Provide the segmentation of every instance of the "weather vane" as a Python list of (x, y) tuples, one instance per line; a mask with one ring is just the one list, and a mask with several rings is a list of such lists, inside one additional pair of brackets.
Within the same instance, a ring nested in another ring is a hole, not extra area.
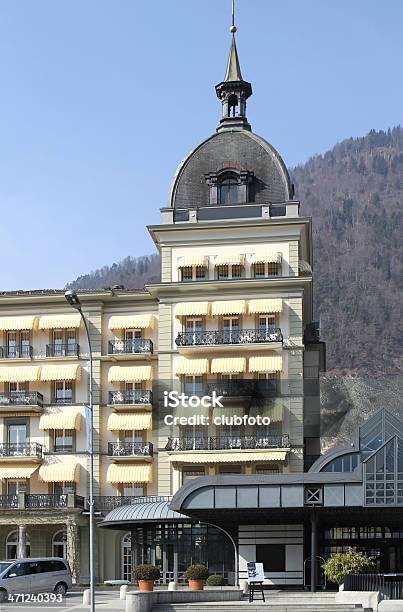
[(231, 34), (232, 32), (234, 35), (237, 30), (236, 26), (235, 25), (235, 0), (232, 0), (232, 24), (230, 30)]

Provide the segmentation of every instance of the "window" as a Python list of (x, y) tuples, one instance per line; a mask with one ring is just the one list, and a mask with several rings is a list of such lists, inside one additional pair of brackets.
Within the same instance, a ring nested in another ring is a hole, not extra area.
[(133, 566), (132, 557), (131, 534), (127, 533), (122, 539), (121, 546), (121, 576), (122, 580), (132, 581), (132, 572)]
[(70, 493), (75, 493), (76, 489), (76, 484), (73, 482), (56, 482), (51, 484), (51, 493), (54, 495), (66, 495)]
[(142, 382), (135, 383), (127, 382), (124, 385), (124, 403), (133, 404), (142, 403), (142, 399), (144, 401), (146, 397), (146, 393), (144, 392)]
[(208, 441), (208, 428), (201, 426), (180, 426), (179, 430), (180, 440), (181, 441), (180, 445), (183, 450), (205, 450), (209, 448)]
[(132, 443), (142, 445), (140, 444), (144, 444), (144, 439), (143, 432), (132, 430), (126, 430), (128, 431), (121, 432), (121, 441), (124, 443), (130, 444)]
[(352, 454), (348, 454), (341, 457), (338, 457), (329, 462), (321, 471), (324, 472), (332, 472), (339, 473), (344, 472), (346, 473), (354, 471), (358, 465), (358, 453), (354, 453)]
[(257, 389), (261, 395), (272, 397), (278, 395), (280, 384), (280, 372), (262, 372), (257, 374)]
[(239, 265), (240, 264), (234, 265), (230, 265), (224, 264), (226, 265), (219, 265), (216, 267), (217, 273), (217, 280), (222, 280), (242, 278), (242, 274), (243, 266)]
[(57, 357), (64, 356), (73, 356), (77, 355), (77, 335), (75, 329), (54, 329), (52, 332), (53, 352), (53, 356)]
[(119, 490), (119, 494), (122, 496), (131, 497), (138, 497), (146, 495), (145, 489), (146, 488), (141, 485), (134, 483), (125, 483), (120, 486)]
[(258, 465), (260, 466), (256, 466), (255, 471), (256, 474), (262, 474), (260, 475), (269, 474), (278, 474), (280, 473), (279, 466), (277, 465), (269, 466), (271, 465)]
[(204, 280), (206, 277), (206, 270), (205, 266), (188, 266), (181, 268), (181, 280), (184, 282), (189, 282), (199, 280)]
[(185, 321), (184, 330), (185, 336), (184, 341), (185, 345), (193, 345), (200, 344), (202, 339), (201, 335), (203, 331), (203, 318), (191, 318), (187, 317)]
[(253, 272), (254, 278), (264, 278), (274, 276), (278, 276), (280, 272), (280, 264), (277, 262), (264, 263), (261, 262), (253, 264)]
[(66, 404), (73, 403), (74, 393), (74, 385), (73, 381), (55, 381), (53, 384), (53, 397), (54, 403)]
[(235, 174), (226, 176), (220, 181), (219, 188), (219, 204), (224, 205), (233, 205), (239, 203), (239, 181)]
[[(18, 530), (12, 530), (8, 535), (6, 541), (6, 559), (16, 559), (18, 551)], [(30, 557), (30, 538), (28, 532), (26, 535), (26, 551), (27, 557)], [(9, 569), (13, 570), (15, 566)]]
[(282, 572), (286, 570), (285, 563), (285, 544), (256, 544), (256, 562), (263, 563), (264, 571), (267, 572)]
[(26, 493), (28, 490), (28, 481), (24, 479), (18, 480), (13, 480), (9, 479), (5, 482), (7, 482), (7, 494), (10, 495), (17, 495), (21, 493)]
[(204, 392), (204, 380), (202, 376), (184, 376), (184, 394), (191, 395), (202, 396)]
[(12, 382), (8, 383), (8, 389), (9, 393), (17, 399), (18, 396), (24, 396), (27, 392), (28, 394), (28, 389), (29, 387), (27, 382)]
[(74, 450), (75, 430), (54, 430), (53, 435), (53, 444), (54, 452), (70, 452)]
[[(66, 530), (62, 530), (57, 532), (53, 535), (52, 542), (52, 555), (55, 557), (67, 558), (67, 534)], [(54, 563), (61, 563), (59, 562), (51, 562)], [(61, 568), (64, 569), (66, 568)], [(53, 570), (48, 570), (51, 571)]]
[(6, 426), (7, 428), (7, 441), (9, 445), (11, 454), (21, 454), (25, 453), (25, 447), (27, 440), (27, 431), (28, 427), (26, 422), (17, 421), (15, 422), (7, 422)]
[(232, 344), (240, 342), (240, 330), (239, 332), (240, 325), (240, 321), (239, 317), (223, 317), (223, 344)]
[(205, 468), (203, 467), (194, 466), (190, 467), (184, 467), (182, 470), (182, 484), (184, 484), (189, 481), (202, 476), (205, 476)]
[(141, 330), (126, 329), (124, 333), (125, 347), (125, 353), (137, 353), (141, 352), (141, 344), (142, 334)]
[(219, 468), (219, 474), (228, 474), (226, 475), (235, 474), (242, 474), (242, 467), (239, 465), (220, 465)]
[(30, 335), (30, 331), (11, 331), (7, 332), (7, 357), (12, 358), (17, 358), (19, 357), (24, 358), (28, 358), (31, 356)]
[(219, 450), (237, 449), (241, 448), (244, 431), (243, 427), (238, 426), (234, 425), (229, 425), (227, 426), (222, 426), (218, 428), (220, 434), (218, 442), (216, 445)]

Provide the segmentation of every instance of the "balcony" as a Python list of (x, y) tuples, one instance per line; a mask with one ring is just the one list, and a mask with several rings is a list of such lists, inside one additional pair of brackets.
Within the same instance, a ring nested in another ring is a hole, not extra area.
[(11, 409), (15, 412), (21, 411), (25, 412), (28, 410), (34, 412), (42, 412), (44, 399), (42, 394), (36, 391), (30, 392), (25, 392), (13, 391), (15, 392), (4, 393), (0, 393), (0, 414), (6, 411), (6, 409)]
[(141, 504), (145, 502), (164, 502), (169, 501), (173, 498), (166, 496), (147, 496), (145, 497), (141, 496), (94, 496), (94, 502), (95, 510), (106, 513), (115, 508), (120, 506)]
[(42, 459), (43, 449), (42, 445), (35, 442), (30, 442), (28, 441), (24, 443), (6, 443), (0, 444), (0, 460), (9, 459), (32, 459), (36, 461), (40, 461)]
[[(179, 350), (183, 348), (189, 350), (196, 350), (201, 347), (217, 347), (221, 350), (227, 348), (231, 349), (234, 345), (242, 345), (242, 349), (255, 350), (257, 344), (265, 346), (271, 349), (276, 348), (283, 343), (283, 336), (280, 328), (271, 327), (263, 330), (255, 329), (223, 330), (217, 330), (186, 332), (178, 333), (175, 342)], [(259, 345), (259, 350), (263, 347)]]
[(64, 358), (69, 357), (76, 358), (79, 356), (80, 348), (78, 343), (70, 343), (68, 344), (50, 344), (46, 345), (46, 357), (59, 358)]
[(0, 359), (31, 359), (33, 355), (33, 348), (31, 345), (17, 346), (11, 346), (9, 345), (7, 346), (0, 347)]
[(272, 436), (230, 436), (210, 437), (206, 436), (186, 437), (169, 437), (166, 445), (165, 450), (170, 451), (189, 451), (198, 450), (202, 451), (213, 450), (259, 450), (279, 448), (290, 448), (289, 434), (283, 434)]
[(109, 393), (108, 404), (114, 407), (125, 406), (150, 406), (152, 403), (152, 391), (148, 390), (134, 389), (136, 390), (124, 391), (110, 391)]
[(153, 342), (149, 339), (134, 339), (132, 340), (120, 340), (110, 341), (108, 344), (108, 354), (117, 357), (121, 357), (132, 358), (136, 356), (145, 356), (153, 354)]
[(42, 509), (65, 508), (84, 508), (85, 499), (84, 498), (73, 493), (56, 495), (52, 494), (30, 494), (22, 493), (17, 495), (0, 495), (0, 509), (19, 509), (23, 510), (28, 509)]
[(250, 399), (255, 398), (257, 402), (261, 398), (274, 397), (278, 395), (277, 382), (279, 381), (273, 380), (260, 381), (256, 380), (244, 380), (231, 380), (208, 382), (205, 386), (205, 395), (212, 395), (214, 391), (217, 395), (222, 396), (224, 400), (236, 398)]
[(117, 442), (115, 443), (108, 443), (108, 456), (112, 457), (115, 459), (123, 458), (122, 459), (138, 458), (145, 459), (153, 457), (153, 444), (150, 442)]

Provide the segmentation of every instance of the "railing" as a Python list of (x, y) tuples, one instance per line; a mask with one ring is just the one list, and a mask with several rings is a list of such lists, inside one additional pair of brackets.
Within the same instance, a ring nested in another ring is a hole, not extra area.
[(32, 358), (33, 351), (33, 347), (31, 345), (21, 346), (9, 346), (5, 345), (7, 346), (0, 347), (0, 358), (14, 359), (23, 358)]
[(243, 344), (283, 342), (283, 336), (280, 328), (276, 328), (273, 326), (263, 330), (257, 329), (224, 330), (187, 332), (179, 333), (175, 341), (178, 346), (201, 346), (220, 345)]
[(132, 340), (122, 340), (110, 341), (108, 345), (108, 354), (134, 354), (153, 353), (153, 342), (149, 339), (134, 339)]
[(25, 494), (25, 508), (29, 509), (60, 508), (66, 508), (70, 507), (79, 508), (84, 508), (84, 497), (73, 494)]
[(133, 505), (146, 503), (171, 501), (171, 497), (167, 496), (94, 496), (94, 506), (97, 511), (109, 511), (117, 507), (127, 505)]
[(205, 437), (201, 436), (193, 437), (169, 437), (166, 445), (165, 450), (170, 451), (209, 450), (225, 450), (238, 449), (236, 450), (251, 449), (284, 448), (290, 448), (289, 434), (284, 434), (275, 436), (235, 436)]
[(344, 591), (380, 591), (384, 596), (384, 598), (394, 600), (403, 599), (403, 574), (379, 574), (370, 573), (366, 574), (347, 574), (344, 580)]
[(229, 397), (256, 397), (275, 396), (277, 393), (277, 381), (275, 380), (260, 381), (250, 380), (235, 380), (219, 381), (209, 382), (206, 385), (206, 394), (211, 396), (214, 391), (218, 396)]
[(34, 442), (27, 442), (25, 443), (6, 443), (0, 444), (0, 457), (12, 457), (16, 456), (41, 458), (42, 456), (43, 448), (41, 444)]
[(78, 357), (79, 355), (80, 348), (78, 343), (59, 344), (50, 344), (46, 345), (46, 357)]
[(124, 391), (113, 391), (109, 392), (109, 399), (108, 403), (111, 405), (143, 405), (152, 404), (152, 391), (146, 390), (134, 389), (136, 390)]
[(52, 403), (55, 404), (61, 404), (65, 405), (72, 404), (74, 403), (74, 399), (72, 395), (67, 395), (65, 396), (53, 396), (52, 399)]
[(19, 500), (18, 495), (0, 495), (0, 508), (18, 508), (19, 506)]
[(114, 443), (108, 442), (108, 456), (119, 457), (142, 456), (153, 456), (153, 444), (150, 442), (118, 442)]
[(14, 391), (7, 393), (0, 393), (0, 407), (5, 406), (13, 405), (28, 406), (42, 406), (44, 399), (42, 394), (36, 391), (32, 392), (25, 392)]

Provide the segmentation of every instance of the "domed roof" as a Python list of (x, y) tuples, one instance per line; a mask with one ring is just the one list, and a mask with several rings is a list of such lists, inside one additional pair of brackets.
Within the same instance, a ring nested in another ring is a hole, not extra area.
[(209, 188), (204, 175), (217, 172), (226, 168), (253, 173), (254, 192), (253, 203), (260, 204), (278, 204), (292, 199), (293, 195), (292, 187), (287, 169), (279, 153), (265, 140), (259, 136), (245, 129), (231, 130), (227, 129), (214, 134), (199, 145), (181, 162), (174, 177), (171, 188), (169, 206), (182, 209), (209, 206)]
[(170, 509), (170, 498), (160, 498), (162, 501), (148, 501), (156, 498), (143, 497), (135, 500), (142, 503), (135, 503), (131, 505), (127, 505), (116, 507), (107, 514), (104, 521), (99, 525), (103, 527), (122, 528), (126, 525), (136, 523), (176, 522), (174, 521), (190, 522), (190, 518)]

